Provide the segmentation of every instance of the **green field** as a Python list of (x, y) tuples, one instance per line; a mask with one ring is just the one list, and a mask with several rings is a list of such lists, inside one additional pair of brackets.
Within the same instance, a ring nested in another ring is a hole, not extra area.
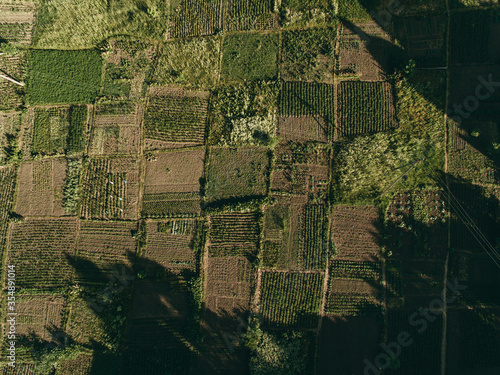
[(28, 55), (28, 66), (26, 90), (27, 96), (27, 101), (31, 104), (90, 103), (95, 99), (100, 89), (102, 72), (102, 60), (97, 50), (66, 51), (46, 50), (31, 50)]

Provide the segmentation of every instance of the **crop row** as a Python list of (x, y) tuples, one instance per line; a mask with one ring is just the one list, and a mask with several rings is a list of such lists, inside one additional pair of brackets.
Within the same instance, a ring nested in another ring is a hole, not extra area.
[(324, 269), (326, 266), (326, 261), (328, 250), (328, 216), (324, 205), (307, 205), (304, 210), (299, 220), (301, 228), (299, 236), (300, 255), (300, 264), (306, 269)]
[(229, 0), (228, 3), (227, 28), (230, 30), (254, 30), (274, 28), (277, 24), (274, 16), (272, 13), (274, 9), (274, 0), (263, 0), (259, 1), (249, 0)]
[(300, 273), (278, 272), (264, 272), (262, 275), (262, 287), (260, 307), (260, 312), (266, 324), (272, 326), (281, 327), (314, 328), (318, 322), (318, 316), (321, 300), (323, 281), (323, 275), (319, 273)]
[(176, 142), (198, 142), (202, 143), (205, 135), (205, 127), (207, 116), (207, 107), (208, 103), (206, 99), (191, 97), (173, 97), (157, 96), (151, 98), (145, 116), (145, 126), (147, 138)]
[(30, 39), (32, 25), (28, 23), (0, 23), (0, 33), (1, 39), (10, 42), (21, 42), (26, 41)]
[(211, 216), (210, 239), (211, 243), (237, 243), (258, 242), (260, 232), (259, 215), (255, 213), (244, 213), (240, 214), (230, 214)]
[(191, 36), (212, 35), (220, 26), (221, 22), (221, 0), (181, 0), (177, 9), (172, 9), (171, 21), (172, 25), (171, 37), (177, 38)]
[(312, 116), (319, 115), (324, 116), (331, 121), (333, 121), (334, 115), (334, 85), (317, 83), (311, 83), (299, 81), (293, 82), (283, 82), (279, 100), (279, 111), (281, 116)]
[(388, 130), (396, 125), (395, 112), (393, 102), (392, 86), (386, 82), (342, 81), (339, 86), (338, 102), (339, 124), (340, 135), (344, 136), (364, 134)]
[(381, 307), (380, 303), (376, 298), (367, 296), (343, 295), (332, 294), (328, 296), (325, 307), (325, 312), (329, 314), (344, 316), (359, 316), (381, 312)]
[(359, 279), (368, 280), (379, 280), (381, 276), (381, 268), (380, 263), (376, 262), (360, 262), (344, 260), (334, 260), (330, 262), (330, 277), (335, 278)]
[(5, 244), (7, 228), (8, 228), (9, 216), (10, 212), (12, 209), (12, 205), (16, 184), (16, 179), (17, 173), (15, 167), (11, 166), (6, 167), (0, 167), (0, 186), (2, 187), (0, 190), (0, 252), (4, 253), (3, 252)]
[(142, 216), (153, 218), (172, 217), (188, 217), (197, 216), (201, 209), (200, 206), (200, 198), (199, 193), (195, 192), (191, 193), (176, 193), (154, 194), (149, 194), (144, 196), (142, 206)]

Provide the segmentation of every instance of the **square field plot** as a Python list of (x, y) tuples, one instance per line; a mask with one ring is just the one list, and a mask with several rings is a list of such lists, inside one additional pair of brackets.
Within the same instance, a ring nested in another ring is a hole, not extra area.
[(102, 95), (106, 97), (132, 99), (138, 99), (144, 97), (147, 87), (145, 80), (152, 68), (151, 64), (155, 54), (155, 46), (146, 42), (127, 40), (113, 40), (109, 41), (110, 49), (107, 54), (106, 59), (104, 79)]
[(126, 271), (131, 272), (132, 258), (135, 254), (136, 248), (136, 241), (133, 234), (137, 231), (137, 224), (132, 222), (111, 222), (81, 221), (78, 237), (77, 251), (77, 255), (73, 263), (76, 270), (76, 278), (81, 282), (91, 283), (100, 282), (106, 282), (115, 275), (120, 275)]
[(280, 66), (281, 76), (287, 80), (300, 80), (329, 83), (333, 83), (334, 79), (335, 62), (334, 55), (336, 32), (335, 28), (316, 28), (318, 29), (296, 30), (291, 30), (283, 33), (283, 42), (281, 62)]
[(65, 159), (60, 158), (58, 159), (44, 159), (30, 162), (22, 163), (19, 169), (19, 178), (18, 197), (15, 211), (22, 216), (62, 216), (67, 214), (63, 206), (63, 189), (66, 176), (67, 163)]
[(149, 101), (144, 116), (144, 123), (146, 143), (146, 149), (176, 148), (186, 146), (199, 145), (204, 143), (205, 133), (205, 128), (207, 120), (208, 102), (209, 92), (188, 91), (163, 87), (151, 89)]
[(175, 38), (179, 38), (193, 36), (212, 35), (218, 30), (222, 30), (222, 11), (223, 7), (222, 0), (178, 0), (170, 2), (171, 12), (170, 37)]
[(392, 85), (387, 82), (352, 82), (346, 81), (339, 84), (338, 103), (339, 123), (338, 136), (348, 136), (385, 131), (395, 127), (397, 123), (395, 113), (393, 91)]
[(340, 260), (355, 261), (366, 261), (377, 262), (380, 256), (380, 250), (381, 240), (380, 233), (381, 223), (378, 211), (375, 206), (334, 206), (331, 220), (332, 226), (331, 230), (332, 238), (337, 250), (337, 255), (336, 259)]
[(324, 275), (320, 273), (275, 272), (274, 272), (262, 272), (262, 289), (260, 303), (260, 312), (266, 325), (279, 328), (303, 328), (305, 329), (316, 328), (318, 322), (318, 318), (321, 302)]
[(178, 151), (154, 154), (150, 159), (146, 161), (146, 169), (144, 193), (142, 208), (142, 215), (150, 217), (166, 217), (188, 215), (195, 215), (200, 213), (200, 179), (203, 174), (203, 170), (205, 151), (201, 150)]
[(270, 80), (276, 78), (278, 71), (277, 64), (279, 45), (279, 34), (234, 34), (226, 37), (223, 44), (222, 75), (223, 79), (228, 82), (233, 81), (258, 80)]
[(67, 107), (34, 107), (34, 117), (32, 142), (30, 150), (33, 155), (49, 155), (84, 151), (86, 144), (86, 135), (88, 115), (88, 108), (84, 105), (74, 105)]
[(256, 213), (230, 213), (232, 214), (215, 215), (210, 217), (210, 230), (209, 239), (210, 243), (209, 250), (209, 255), (217, 257), (224, 256), (244, 256), (250, 259), (257, 256), (260, 233), (260, 227), (259, 223), (260, 215)]
[(441, 67), (446, 66), (446, 41), (447, 17), (443, 14), (438, 15), (432, 15), (395, 18), (394, 23), (394, 29), (398, 38), (404, 45), (410, 58), (415, 60), (419, 66), (434, 67)]
[(274, 0), (261, 0), (257, 1), (249, 0), (229, 0), (227, 6), (228, 8), (227, 13), (226, 26), (229, 31), (244, 30), (258, 30), (273, 29), (278, 27), (278, 15), (273, 13), (274, 9)]
[(266, 195), (267, 191), (269, 168), (269, 162), (268, 149), (263, 147), (259, 147), (237, 148), (239, 149), (214, 147), (210, 150), (207, 171), (207, 200), (211, 202), (218, 200), (227, 200), (248, 197), (261, 197)]
[(38, 338), (45, 341), (52, 342), (56, 333), (62, 329), (63, 312), (65, 301), (62, 296), (52, 295), (37, 295), (35, 296), (20, 296), (16, 301), (16, 311), (18, 315), (16, 330), (16, 334), (23, 336), (27, 336), (34, 335)]
[(221, 324), (221, 329), (230, 330), (233, 324), (237, 323), (237, 316), (242, 316), (250, 309), (250, 301), (254, 279), (254, 270), (250, 262), (244, 257), (209, 257), (207, 267), (207, 275), (205, 295), (206, 307), (209, 313), (206, 318), (211, 324)]
[(500, 11), (497, 9), (483, 9), (460, 12), (454, 12), (450, 14), (451, 19), (450, 42), (450, 60), (452, 64), (472, 64), (477, 63), (482, 64), (487, 63), (500, 64)]
[(12, 224), (10, 230), (8, 251), (6, 264), (16, 265), (16, 283), (22, 289), (48, 289), (63, 288), (68, 286), (73, 274), (73, 269), (67, 257), (73, 257), (75, 253), (77, 223), (76, 219), (27, 219), (23, 222)]
[(86, 165), (83, 179), (82, 198), (82, 207), (81, 216), (86, 219), (136, 219), (138, 214), (139, 186), (139, 178), (140, 160), (136, 158), (124, 158), (116, 159), (94, 158)]
[(333, 137), (334, 115), (334, 100), (335, 93), (333, 85), (317, 83), (299, 82), (288, 82), (283, 82), (279, 98), (279, 112), (280, 116), (278, 134), (285, 141), (291, 140), (298, 141), (320, 141), (327, 142)]
[(326, 298), (325, 313), (341, 316), (358, 316), (374, 314), (382, 310), (382, 298), (383, 296), (382, 287), (378, 280), (372, 279), (353, 279), (335, 278), (333, 277), (329, 279), (329, 284)]
[(135, 154), (139, 153), (140, 147), (140, 129), (141, 107), (131, 102), (122, 102), (118, 101), (104, 104), (96, 105), (90, 141), (89, 154), (94, 155), (119, 154)]
[(84, 103), (91, 103), (97, 95), (100, 89), (102, 72), (102, 58), (97, 50), (62, 51), (57, 50), (31, 50), (28, 55), (28, 78), (26, 87), (27, 99), (30, 104)]
[(196, 250), (195, 238), (201, 229), (202, 221), (180, 219), (179, 220), (159, 221), (147, 221), (147, 243), (143, 253), (143, 258), (144, 268), (149, 271), (153, 272), (173, 274), (178, 274), (188, 271), (195, 272), (196, 268)]

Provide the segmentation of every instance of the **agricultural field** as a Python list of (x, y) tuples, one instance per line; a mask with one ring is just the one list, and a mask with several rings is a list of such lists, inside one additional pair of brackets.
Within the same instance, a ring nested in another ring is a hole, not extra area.
[(428, 16), (420, 16), (402, 17), (394, 19), (394, 27), (395, 33), (407, 51), (408, 57), (415, 60), (419, 66), (428, 67), (442, 67), (446, 65), (446, 31), (447, 20), (445, 15), (430, 15)]
[(13, 166), (2, 166), (0, 169), (0, 186), (2, 186), (0, 197), (0, 250), (3, 252), (5, 248), (9, 223), (9, 219), (10, 213), (13, 207), (17, 176), (17, 169)]
[(25, 295), (20, 297), (16, 304), (19, 317), (17, 323), (16, 332), (21, 336), (35, 335), (42, 340), (49, 342), (53, 340), (56, 332), (62, 330), (63, 316), (63, 311), (65, 308), (65, 298), (59, 295), (42, 295), (33, 296)]
[(134, 103), (114, 101), (110, 103), (103, 102), (96, 105), (90, 137), (89, 148), (89, 155), (96, 155), (125, 154), (138, 154), (140, 150), (140, 144), (141, 140), (140, 131), (140, 124), (142, 112), (142, 108)]
[(280, 67), (281, 73), (281, 77), (286, 80), (300, 80), (318, 82), (322, 82), (332, 84), (334, 79), (333, 74), (335, 67), (334, 51), (335, 47), (336, 29), (329, 27), (323, 28), (304, 30), (291, 30), (283, 33), (282, 51)]
[(89, 375), (92, 368), (93, 356), (86, 354), (80, 354), (74, 359), (70, 359), (63, 362), (61, 364), (56, 371), (56, 375), (72, 374), (77, 375)]
[(170, 3), (169, 29), (168, 32), (170, 38), (180, 38), (194, 36), (213, 35), (218, 31), (222, 30), (222, 18), (223, 0), (207, 0), (203, 1), (197, 0), (175, 0)]
[(109, 50), (105, 55), (104, 80), (102, 88), (102, 96), (107, 98), (138, 99), (145, 97), (147, 85), (147, 80), (152, 74), (152, 62), (156, 53), (155, 46), (144, 42), (125, 40), (111, 40), (109, 43)]
[(221, 39), (218, 37), (206, 37), (185, 40), (184, 39), (166, 42), (159, 50), (155, 68), (151, 79), (154, 84), (165, 85), (176, 85), (194, 90), (209, 90), (215, 88), (218, 78), (220, 70), (219, 61), (221, 45)]
[(500, 13), (497, 9), (481, 9), (462, 12), (455, 12), (451, 13), (450, 51), (451, 64), (485, 64), (498, 63), (500, 45), (500, 39), (499, 35), (500, 27), (499, 17)]
[(17, 286), (21, 291), (31, 289), (53, 291), (68, 287), (72, 279), (73, 269), (69, 258), (74, 257), (75, 253), (76, 234), (78, 224), (76, 220), (71, 218), (64, 218), (60, 219), (27, 219), (23, 222), (11, 224), (6, 264), (15, 265)]
[(85, 103), (92, 103), (100, 91), (103, 62), (99, 52), (95, 50), (65, 51), (51, 50), (31, 50), (27, 57), (28, 61), (26, 91), (27, 100), (30, 105), (40, 104)]
[(278, 135), (284, 140), (309, 141), (318, 141), (327, 142), (333, 139), (334, 133), (334, 104), (335, 100), (334, 95), (334, 85), (297, 81), (293, 82), (283, 81), (279, 99), (279, 113), (280, 117)]
[(206, 202), (229, 201), (248, 198), (255, 198), (265, 196), (268, 190), (269, 166), (269, 159), (267, 148), (252, 147), (232, 148), (212, 147), (209, 152), (206, 169)]
[(322, 273), (310, 272), (306, 273), (292, 272), (280, 272), (268, 271), (262, 273), (262, 287), (259, 306), (259, 311), (266, 326), (284, 329), (297, 328), (301, 328), (305, 329), (316, 328), (318, 322), (324, 276)]
[(0, 112), (0, 164), (5, 164), (16, 158), (15, 157), (15, 153), (16, 139), (18, 135), (22, 125), (22, 114), (19, 112)]
[(146, 160), (144, 188), (144, 193), (141, 211), (142, 215), (148, 217), (171, 217), (194, 216), (200, 214), (201, 210), (200, 203), (201, 205), (200, 180), (203, 174), (205, 151), (201, 149), (195, 149), (193, 150), (180, 150), (168, 152), (152, 154), (150, 158)]
[(210, 216), (209, 247), (209, 256), (216, 257), (239, 256), (244, 256), (248, 259), (251, 260), (256, 258), (259, 246), (260, 234), (260, 215), (256, 213), (230, 213), (226, 214)]
[(84, 151), (86, 143), (88, 108), (84, 105), (74, 105), (67, 107), (34, 107), (34, 120), (32, 134), (33, 139), (30, 149), (32, 155), (48, 155), (70, 153), (78, 153)]
[[(22, 82), (25, 71), (25, 61), (26, 53), (21, 49), (28, 45), (31, 41), (35, 16), (35, 5), (31, 3), (14, 4), (0, 4), (0, 51), (0, 74), (6, 75), (18, 81)], [(23, 88), (20, 86), (4, 79), (0, 79), (0, 109), (17, 109), (23, 105)]]
[(190, 272), (194, 273), (197, 269), (197, 260), (196, 258), (199, 244), (198, 242), (201, 236), (203, 222), (190, 219), (174, 219), (172, 220), (153, 221), (149, 220), (146, 223), (147, 236), (146, 245), (142, 251), (142, 256), (144, 259), (144, 268), (153, 275), (160, 275), (167, 272), (170, 274), (180, 274)]
[(64, 188), (66, 177), (67, 161), (63, 158), (43, 159), (26, 162), (21, 163), (18, 174), (18, 197), (15, 209), (16, 213), (23, 216), (65, 216), (66, 212), (64, 209)]
[(276, 139), (276, 121), (278, 105), (279, 85), (275, 82), (253, 82), (244, 84), (222, 86), (215, 92), (210, 105), (210, 132), (208, 142), (212, 144), (227, 145), (259, 145), (270, 146)]
[(225, 28), (229, 31), (257, 30), (274, 29), (278, 28), (279, 24), (278, 19), (278, 15), (274, 13), (275, 4), (273, 0), (262, 0), (257, 2), (250, 0), (229, 0), (227, 4), (227, 14), (225, 22)]
[(380, 258), (381, 248), (381, 219), (377, 208), (373, 206), (354, 206), (341, 205), (333, 207), (331, 218), (331, 225), (332, 241), (335, 247), (336, 255), (335, 260), (342, 261), (367, 262), (377, 262)]
[(277, 78), (278, 69), (279, 34), (248, 34), (234, 34), (227, 36), (224, 40), (222, 48), (223, 60), (222, 58), (221, 76), (224, 82), (239, 82), (247, 80), (271, 80)]
[(170, 373), (183, 374), (189, 370), (189, 363), (191, 352), (190, 347), (189, 326), (192, 313), (189, 298), (189, 290), (184, 279), (171, 277), (168, 281), (138, 282), (135, 287), (135, 291), (132, 297), (133, 305), (129, 318), (129, 329), (124, 338), (126, 347), (123, 364), (125, 374), (132, 374), (144, 371), (151, 373)]
[(280, 4), (280, 23), (286, 27), (311, 27), (329, 25), (335, 22), (336, 8), (334, 3), (328, 0), (300, 1), (302, 0), (283, 0)]
[(75, 278), (80, 283), (104, 283), (113, 278), (116, 273), (120, 273), (122, 269), (130, 269), (136, 252), (137, 243), (134, 235), (137, 231), (137, 224), (133, 222), (111, 222), (81, 221), (77, 241), (76, 256), (72, 262), (76, 273)]
[(393, 89), (391, 84), (387, 82), (353, 82), (345, 81), (340, 83), (339, 88), (338, 109), (339, 115), (337, 133), (337, 137), (351, 136), (388, 130), (397, 126), (395, 113)]
[(139, 186), (139, 176), (140, 160), (136, 158), (131, 157), (129, 158), (92, 158), (84, 167), (83, 177), (81, 217), (87, 219), (136, 219), (138, 214)]
[(287, 144), (279, 143), (275, 149), (275, 167), (272, 174), (271, 183), (271, 192), (278, 194), (290, 194), (306, 196), (309, 202), (316, 204), (319, 203), (326, 203), (328, 198), (329, 174), (329, 154), (327, 149), (312, 143), (288, 142)]
[(146, 149), (150, 150), (168, 148), (175, 148), (189, 146), (200, 145), (204, 143), (205, 135), (205, 128), (207, 120), (208, 101), (209, 93), (207, 92), (186, 91), (177, 89), (171, 89), (166, 88), (155, 88), (151, 90), (148, 104), (144, 116), (144, 123), (146, 143)]

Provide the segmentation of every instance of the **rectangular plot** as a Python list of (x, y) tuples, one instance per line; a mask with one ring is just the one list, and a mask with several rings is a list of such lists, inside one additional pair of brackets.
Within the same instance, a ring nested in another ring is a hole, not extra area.
[(222, 0), (181, 0), (174, 3), (172, 1), (171, 17), (170, 21), (171, 27), (170, 37), (177, 38), (182, 37), (208, 35), (214, 34), (217, 30), (222, 28)]
[(258, 1), (250, 0), (229, 0), (227, 7), (227, 13), (226, 26), (229, 31), (244, 30), (260, 30), (276, 28), (278, 27), (278, 20), (277, 15), (273, 14), (274, 8), (274, 0), (262, 0)]
[(22, 288), (35, 288), (44, 290), (68, 287), (73, 273), (73, 269), (69, 261), (75, 255), (75, 248), (77, 224), (76, 219), (27, 219), (23, 222), (12, 224), (9, 240), (9, 246), (6, 264), (16, 265), (16, 282)]
[(392, 85), (387, 82), (372, 82), (344, 81), (339, 84), (338, 103), (339, 122), (338, 131), (338, 136), (350, 136), (389, 130), (397, 125), (395, 114), (394, 102)]
[(319, 273), (275, 272), (262, 272), (262, 287), (260, 305), (260, 313), (264, 319), (265, 324), (272, 327), (283, 328), (315, 328), (318, 323), (318, 317), (321, 301), (324, 275)]

